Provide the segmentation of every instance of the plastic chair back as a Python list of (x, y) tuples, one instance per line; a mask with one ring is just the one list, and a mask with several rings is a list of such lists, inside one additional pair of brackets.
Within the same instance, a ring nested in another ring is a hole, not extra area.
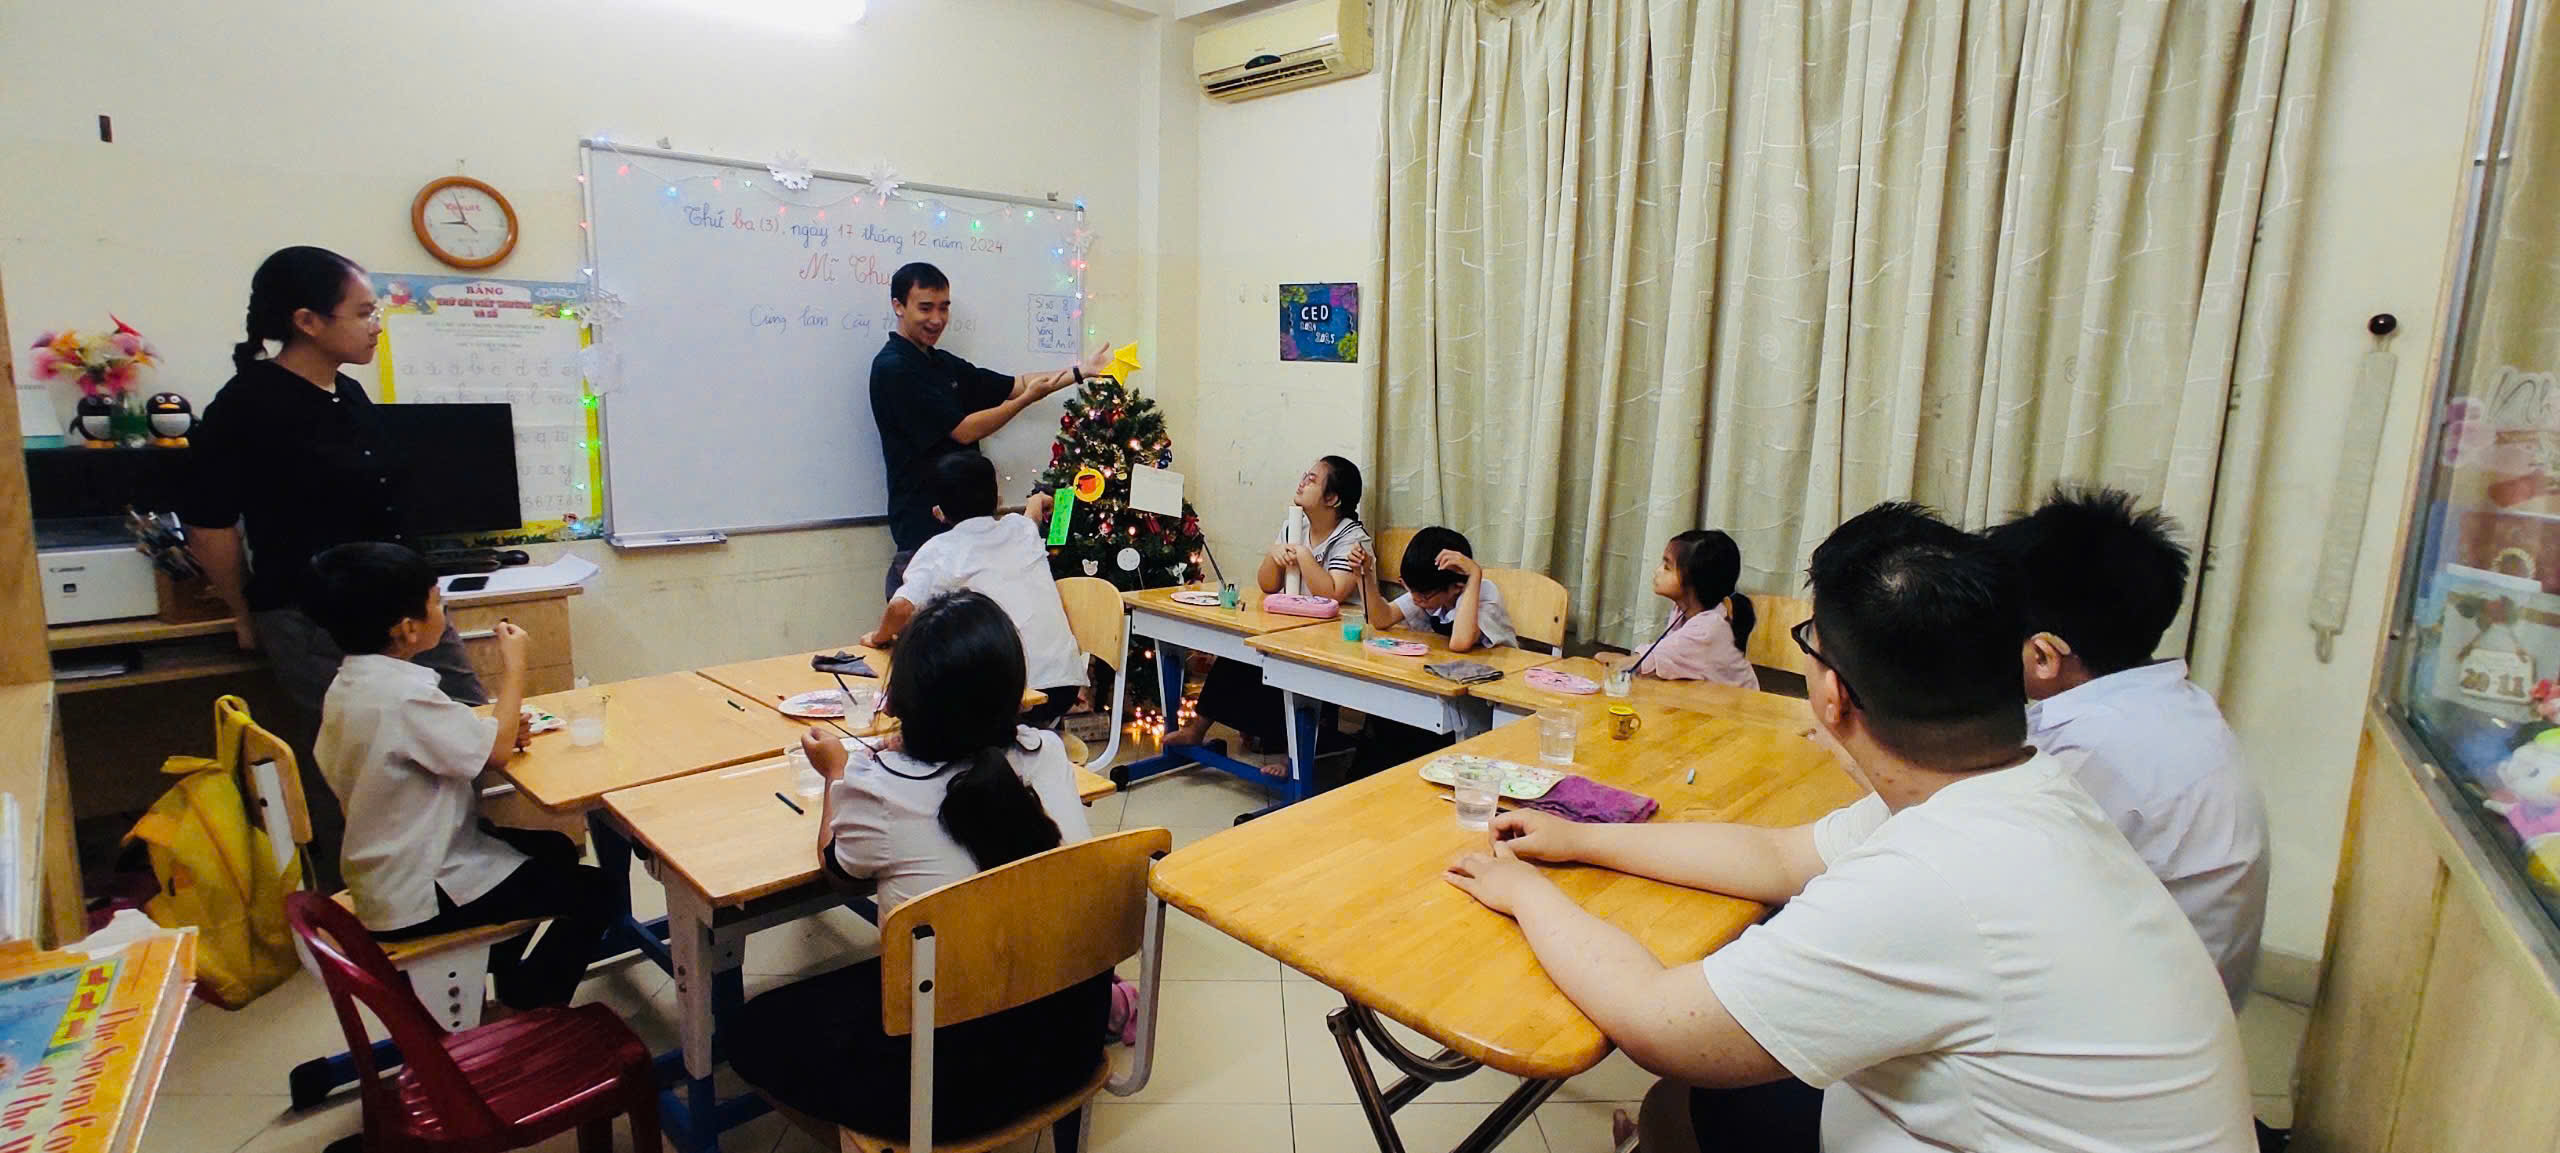
[(356, 1065), (369, 1137), (379, 1136), (370, 1132), (404, 1109), (397, 1088), (374, 1063), (372, 1043), (358, 1007), (372, 1013), (386, 1028), (406, 1067), (422, 1087), (443, 1133), (450, 1139), (486, 1138), (500, 1133), (501, 1122), (469, 1085), (443, 1044), (446, 1033), (419, 1000), (406, 977), (394, 967), (356, 916), (323, 897), (304, 890), (287, 895), (288, 923), (322, 977)]

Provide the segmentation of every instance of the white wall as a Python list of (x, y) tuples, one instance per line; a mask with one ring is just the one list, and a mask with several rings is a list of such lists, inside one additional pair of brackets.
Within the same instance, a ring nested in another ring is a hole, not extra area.
[[(2408, 482), (2401, 468), (2421, 430), (2438, 301), (2456, 209), (2480, 39), (2489, 0), (2370, 0), (2330, 7), (2329, 50), (2295, 304), (2267, 444), (2233, 683), (2224, 699), (2270, 806), (2275, 862), (2267, 947), (2303, 957), (2321, 951), (2363, 704), (2394, 576), (2389, 556)], [(1378, 377), (1373, 363), (1354, 370), (1280, 364), (1272, 347), (1274, 315), (1262, 298), (1282, 279), (1356, 277), (1372, 290), (1378, 250), (1374, 185), (1380, 157), (1357, 143), (1379, 137), (1377, 76), (1235, 105), (1205, 105), (1200, 117), (1201, 355), (1199, 418), (1204, 446), (1222, 456), (1201, 497), (1222, 556), (1257, 552), (1303, 461), (1342, 442), (1366, 447)], [(2333, 450), (2370, 313), (2398, 315), (2400, 367), (2349, 625), (2330, 664), (2315, 660), (2302, 614), (2335, 467)]]
[[(1106, 335), (1134, 335), (1140, 311), (1141, 172), (1154, 163), (1139, 120), (1143, 76), (1114, 64), (1156, 52), (1157, 33), (1141, 20), (1067, 0), (870, 0), (868, 20), (849, 31), (753, 21), (764, 0), (453, 0), (432, 6), (256, 0), (209, 4), (0, 0), (0, 71), (10, 78), (0, 109), (0, 163), (12, 176), (0, 209), (0, 259), (11, 333), (103, 323), (110, 309), (151, 335), (169, 359), (156, 384), (206, 402), (226, 377), (255, 263), (282, 244), (320, 243), (385, 272), (433, 268), (409, 231), (408, 203), (424, 181), (459, 170), (495, 184), (522, 216), (522, 242), (493, 275), (574, 281), (582, 265), (576, 140), (595, 133), (756, 161), (793, 149), (826, 167), (859, 170), (886, 159), (909, 181), (1084, 197), (1091, 207), (1093, 316)], [(573, 614), (582, 672), (616, 678), (850, 640), (877, 614), (886, 531), (872, 527), (736, 540), (724, 548), (617, 556), (600, 546), (577, 546), (606, 569)], [(98, 142), (98, 114), (114, 115), (115, 143)], [(846, 386), (860, 387), (864, 365), (846, 365)]]

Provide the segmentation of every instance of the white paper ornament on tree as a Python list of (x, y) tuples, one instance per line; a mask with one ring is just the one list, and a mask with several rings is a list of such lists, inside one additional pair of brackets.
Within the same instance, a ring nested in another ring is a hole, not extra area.
[(1141, 562), (1141, 557), (1138, 551), (1132, 547), (1124, 547), (1117, 555), (1116, 559), (1119, 568), (1124, 571), (1135, 572), (1139, 569)]
[(1098, 576), (1099, 570), (1099, 565), (1097, 561), (1091, 559), (1087, 559), (1082, 562), (1082, 570), (1087, 577)]

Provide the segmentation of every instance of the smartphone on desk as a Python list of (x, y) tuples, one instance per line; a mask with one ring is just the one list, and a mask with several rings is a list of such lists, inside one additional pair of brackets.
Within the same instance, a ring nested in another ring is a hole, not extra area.
[(455, 576), (446, 587), (448, 593), (459, 593), (480, 591), (488, 585), (490, 577), (485, 574)]

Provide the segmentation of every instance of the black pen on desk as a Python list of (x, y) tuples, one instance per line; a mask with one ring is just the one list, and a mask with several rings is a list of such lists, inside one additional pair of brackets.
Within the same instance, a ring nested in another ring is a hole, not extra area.
[(732, 708), (742, 712), (748, 711), (733, 699), (726, 699), (726, 701)]
[(776, 799), (792, 810), (796, 814), (805, 815), (805, 811), (782, 793), (777, 791), (774, 795)]

